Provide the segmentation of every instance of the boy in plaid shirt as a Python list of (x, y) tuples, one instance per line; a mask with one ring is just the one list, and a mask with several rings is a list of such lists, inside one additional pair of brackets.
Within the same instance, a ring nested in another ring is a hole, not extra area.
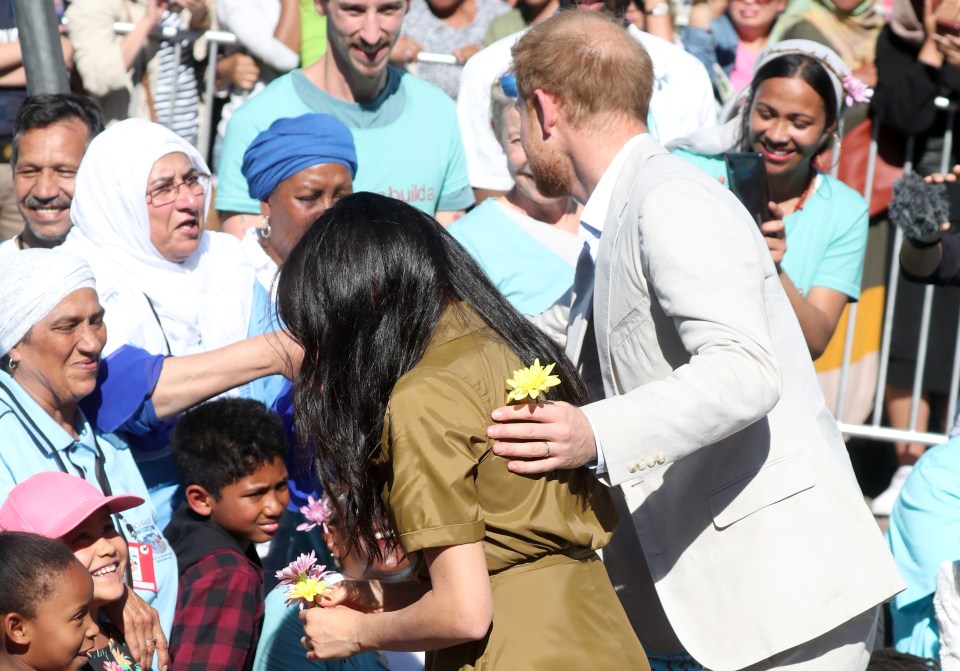
[(170, 442), (186, 500), (181, 504), (164, 532), (177, 555), (179, 572), (179, 595), (170, 639), (171, 671), (238, 671), (251, 669), (263, 620), (264, 608), (263, 570), (254, 545), (272, 539), (289, 499), (285, 461), (287, 445), (281, 420), (261, 404), (248, 399), (230, 398), (209, 402), (186, 413), (177, 424)]

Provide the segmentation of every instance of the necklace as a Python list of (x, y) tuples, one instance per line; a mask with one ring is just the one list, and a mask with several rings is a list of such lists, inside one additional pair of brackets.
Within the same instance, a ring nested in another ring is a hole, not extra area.
[(794, 212), (801, 211), (817, 179), (819, 172), (814, 168), (812, 171), (812, 175), (807, 185), (801, 194), (794, 208)]

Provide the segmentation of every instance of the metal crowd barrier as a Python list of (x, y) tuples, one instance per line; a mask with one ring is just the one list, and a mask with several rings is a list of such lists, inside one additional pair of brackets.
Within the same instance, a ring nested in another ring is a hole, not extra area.
[[(857, 303), (850, 303), (836, 405), (833, 410), (840, 429), (845, 435), (892, 442), (906, 442), (932, 445), (944, 442), (950, 437), (947, 432), (917, 430), (922, 392), (924, 388), (923, 375), (927, 360), (934, 287), (928, 284), (924, 289), (920, 327), (912, 389), (908, 428), (904, 429), (882, 425), (891, 350), (893, 326), (897, 308), (896, 301), (897, 289), (900, 282), (899, 254), (903, 243), (903, 233), (891, 223), (893, 234), (893, 246), (890, 265), (888, 269), (879, 358), (879, 365), (871, 416), (867, 422), (860, 424), (844, 421), (844, 411), (848, 389), (848, 380), (856, 332), (856, 319)], [(939, 169), (946, 174), (951, 168), (954, 123), (958, 107), (957, 103), (941, 97), (936, 100), (936, 106), (946, 113), (946, 130)], [(960, 328), (954, 347), (949, 395), (946, 408), (948, 432), (956, 413), (960, 373)], [(872, 196), (878, 148), (879, 124), (874, 123), (863, 197), (869, 202)], [(913, 137), (908, 137), (904, 173), (912, 171)]]
[[(161, 27), (151, 32), (150, 37), (155, 40), (172, 42), (174, 47), (174, 62), (179, 63), (182, 55), (182, 50), (185, 42), (192, 46), (199, 39), (206, 39), (207, 46), (206, 63), (215, 65), (221, 46), (237, 44), (238, 40), (234, 34), (227, 31), (216, 30), (198, 31), (179, 29), (171, 27)], [(200, 123), (196, 146), (203, 156), (209, 157), (214, 134), (212, 101), (216, 91), (216, 67), (207, 67), (205, 81), (205, 90), (203, 96), (203, 116)], [(451, 54), (420, 52), (417, 58), (418, 62), (459, 66), (457, 59)], [(114, 22), (113, 27), (115, 33), (122, 35), (130, 32), (135, 28), (132, 22)], [(168, 119), (157, 120), (167, 126), (171, 122), (175, 105), (171, 105)], [(178, 83), (178, 78), (174, 77), (171, 99), (176, 97)]]

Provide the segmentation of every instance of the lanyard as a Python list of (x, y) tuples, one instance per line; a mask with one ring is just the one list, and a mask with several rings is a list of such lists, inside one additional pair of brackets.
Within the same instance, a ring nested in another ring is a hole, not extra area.
[[(51, 453), (60, 471), (66, 473), (70, 472), (61, 456), (50, 440), (40, 429), (34, 420), (18, 400), (11, 390), (4, 382), (0, 381), (0, 388), (4, 391), (16, 409), (11, 413), (16, 417), (32, 440), (39, 451), (45, 456)], [(94, 474), (103, 494), (107, 496), (112, 496), (112, 488), (106, 475), (105, 468), (105, 456), (91, 427), (95, 451), (95, 457)], [(68, 460), (80, 477), (85, 477), (84, 469), (70, 461), (68, 456)]]
[[(16, 417), (39, 451), (45, 456), (52, 454), (61, 472), (70, 473), (62, 458), (50, 439), (44, 434), (10, 389), (4, 382), (0, 380), (0, 387), (16, 408), (11, 414)], [(94, 474), (102, 493), (106, 496), (113, 496), (112, 488), (106, 475), (105, 468), (105, 456), (94, 431), (92, 426), (90, 427), (95, 449), (95, 457)], [(123, 528), (133, 537), (135, 541), (140, 542), (131, 524), (125, 521), (119, 512), (110, 516), (114, 519), (114, 526), (124, 542), (129, 542)], [(71, 461), (68, 454), (67, 459), (76, 471), (78, 476), (85, 479), (85, 470)], [(126, 574), (127, 582), (132, 585), (132, 568), (128, 560)], [(41, 444), (41, 438), (46, 445)]]
[(172, 351), (161, 321), (151, 299), (144, 293), (143, 294), (152, 313), (163, 338), (168, 354), (172, 356)]

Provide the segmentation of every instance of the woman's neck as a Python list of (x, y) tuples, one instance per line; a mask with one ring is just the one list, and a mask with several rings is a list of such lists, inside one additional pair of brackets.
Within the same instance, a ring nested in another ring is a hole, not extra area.
[(575, 234), (579, 227), (579, 205), (571, 198), (560, 199), (545, 203), (536, 202), (523, 194), (515, 186), (498, 200), (507, 205), (533, 219), (555, 227), (561, 230)]
[(447, 26), (451, 28), (459, 28), (468, 26), (473, 23), (476, 17), (477, 11), (475, 0), (464, 0), (451, 7), (439, 11), (431, 6), (430, 8), (436, 17)]
[(748, 52), (756, 54), (766, 47), (769, 40), (769, 31), (763, 33), (757, 30), (746, 29), (742, 31), (738, 31), (738, 37), (740, 42)]
[(282, 263), (282, 262), (278, 254), (272, 245), (269, 238), (261, 238), (258, 239), (261, 247), (270, 259), (279, 267)]
[(799, 201), (808, 190), (816, 175), (816, 171), (809, 162), (799, 166), (791, 172), (768, 177), (771, 199), (783, 208), (792, 212), (795, 207), (795, 201)]
[(21, 379), (17, 376), (13, 377), (33, 400), (59, 425), (75, 440), (79, 437), (75, 426), (77, 402), (58, 402), (50, 390), (41, 384), (36, 384), (28, 380)]

